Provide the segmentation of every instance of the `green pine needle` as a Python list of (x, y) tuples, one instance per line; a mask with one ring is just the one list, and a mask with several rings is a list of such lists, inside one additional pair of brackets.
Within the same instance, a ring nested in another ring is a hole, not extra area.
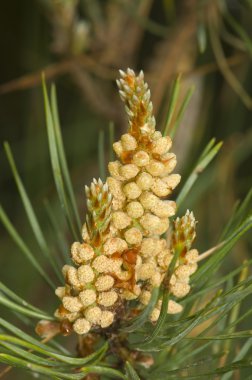
[(74, 211), (72, 208), (72, 204), (70, 203), (68, 194), (67, 194), (62, 171), (62, 165), (60, 159), (62, 158), (59, 152), (55, 130), (55, 118), (52, 113), (52, 109), (50, 105), (44, 77), (42, 79), (42, 83), (44, 98), (45, 108), (46, 122), (48, 137), (49, 148), (51, 161), (55, 183), (60, 201), (63, 210), (73, 236), (75, 240), (78, 240), (80, 236), (80, 231), (76, 225), (74, 218)]
[(177, 210), (180, 208), (184, 201), (185, 201), (186, 197), (201, 173), (202, 173), (218, 153), (222, 145), (222, 142), (215, 144), (215, 139), (212, 139), (207, 145), (205, 149), (204, 149), (191, 173), (180, 191), (179, 196), (178, 196), (176, 201), (177, 205)]
[(1, 206), (0, 207), (0, 219), (13, 240), (19, 248), (20, 250), (38, 272), (45, 280), (51, 287), (54, 291), (55, 286), (54, 284), (37, 260), (35, 256), (31, 251), (18, 233), (9, 219), (7, 215)]
[(8, 143), (4, 142), (4, 147), (14, 178), (21, 198), (25, 209), (28, 220), (32, 229), (37, 242), (42, 252), (51, 264), (57, 276), (60, 281), (62, 280), (62, 276), (60, 272), (59, 268), (52, 255), (49, 248), (43, 233), (28, 196), (24, 186), (18, 172), (11, 149)]

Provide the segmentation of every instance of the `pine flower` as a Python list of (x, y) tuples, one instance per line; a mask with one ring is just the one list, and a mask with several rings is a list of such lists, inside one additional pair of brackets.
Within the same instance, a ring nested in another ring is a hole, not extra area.
[(83, 228), (83, 243), (76, 242), (72, 244), (71, 255), (75, 266), (65, 265), (62, 270), (65, 278), (66, 285), (56, 289), (56, 294), (62, 301), (62, 305), (56, 310), (55, 315), (64, 324), (66, 320), (71, 323), (74, 331), (78, 334), (85, 334), (91, 329), (100, 327), (104, 328), (112, 324), (115, 318), (115, 313), (120, 301), (118, 294), (118, 289), (114, 288), (115, 280), (114, 276), (116, 272), (121, 270), (122, 260), (118, 257), (113, 258), (112, 254), (120, 250), (124, 250), (127, 246), (126, 242), (119, 238), (113, 237), (116, 233), (111, 224), (111, 208), (112, 196), (108, 189), (107, 184), (103, 184), (101, 180), (96, 181), (94, 178), (90, 188), (86, 187), (88, 213), (85, 224)]
[(193, 249), (192, 251), (191, 248), (192, 244), (196, 236), (196, 222), (193, 213), (187, 210), (186, 214), (182, 217), (175, 220), (174, 224), (174, 228), (171, 239), (171, 247), (174, 252), (178, 250), (179, 252), (179, 259), (177, 263), (175, 271), (173, 275), (173, 280), (170, 284), (170, 290), (173, 295), (178, 298), (183, 298), (189, 293), (190, 289), (189, 280), (190, 282), (190, 277), (197, 269), (198, 250)]
[(174, 228), (172, 236), (172, 245), (174, 250), (179, 249), (181, 252), (181, 256), (182, 256), (186, 255), (184, 254), (189, 251), (196, 236), (196, 230), (195, 232), (196, 222), (193, 213), (188, 210), (187, 210), (186, 214), (181, 218), (177, 218), (174, 223)]
[[(155, 119), (153, 115), (148, 86), (144, 81), (143, 71), (137, 77), (131, 69), (126, 72), (120, 71), (121, 79), (117, 81), (120, 95), (125, 104), (125, 108), (129, 118), (129, 130), (113, 146), (118, 159), (108, 165), (110, 176), (105, 184), (94, 179), (90, 187), (86, 187), (88, 215), (82, 231), (83, 243), (76, 242), (72, 245), (71, 254), (75, 266), (65, 265), (63, 269), (66, 285), (57, 289), (56, 293), (62, 301), (62, 305), (56, 310), (55, 317), (72, 324), (73, 330), (78, 334), (86, 334), (90, 329), (107, 328), (115, 321), (117, 312), (127, 301), (136, 300), (140, 309), (148, 304), (152, 290), (162, 284), (178, 245), (181, 250), (181, 256), (169, 284), (171, 293), (178, 298), (184, 297), (190, 291), (189, 277), (197, 268), (195, 250), (189, 250), (195, 237), (195, 221), (192, 214), (187, 213), (182, 219), (176, 219), (170, 247), (161, 236), (167, 232), (169, 227), (169, 218), (176, 213), (176, 202), (164, 198), (170, 195), (181, 179), (179, 174), (171, 174), (176, 165), (176, 155), (170, 152), (172, 144), (170, 137), (163, 137), (161, 133), (155, 130)], [(171, 299), (166, 312), (173, 314), (180, 312), (183, 307)], [(150, 317), (154, 323), (158, 318), (163, 301), (159, 300)]]
[[(183, 298), (189, 293), (190, 289), (189, 280), (190, 282), (190, 277), (197, 269), (198, 251), (195, 249), (191, 249), (192, 244), (196, 236), (196, 222), (193, 213), (187, 210), (186, 214), (180, 218), (176, 218), (171, 238), (171, 243), (170, 250), (163, 251), (161, 255), (159, 255), (159, 264), (164, 267), (168, 267), (172, 260), (174, 252), (179, 252), (179, 257), (176, 263), (174, 272), (172, 275), (168, 285), (170, 293), (177, 298)], [(176, 314), (182, 311), (183, 307), (178, 303), (171, 299), (168, 304), (168, 308), (167, 313), (172, 314)], [(151, 321), (155, 322), (159, 317), (162, 304), (162, 300), (159, 300), (150, 317)], [(144, 295), (143, 301), (146, 303), (147, 298), (150, 299), (151, 294), (150, 292)]]
[[(117, 81), (120, 95), (125, 104), (125, 108), (129, 119), (129, 128), (128, 133), (124, 134), (118, 142), (114, 143), (114, 149), (119, 159), (109, 164), (109, 171), (111, 175), (108, 179), (109, 188), (113, 196), (112, 205), (112, 223), (116, 229), (120, 229), (120, 236), (127, 242), (129, 249), (133, 250), (136, 256), (132, 262), (131, 268), (133, 277), (132, 283), (143, 289), (147, 287), (160, 286), (168, 265), (160, 265), (158, 256), (167, 246), (165, 240), (159, 237), (169, 229), (169, 217), (174, 215), (176, 208), (175, 202), (163, 200), (164, 197), (169, 196), (180, 180), (180, 176), (176, 174), (169, 175), (176, 165), (176, 156), (169, 152), (172, 144), (170, 137), (163, 137), (161, 133), (155, 130), (155, 119), (152, 112), (152, 104), (150, 98), (150, 91), (144, 80), (143, 71), (137, 77), (133, 70), (128, 69), (127, 72), (120, 71), (121, 78)], [(134, 291), (127, 286), (127, 290), (121, 293), (123, 298), (130, 299), (134, 296)], [(149, 241), (153, 241), (155, 256), (150, 250)]]

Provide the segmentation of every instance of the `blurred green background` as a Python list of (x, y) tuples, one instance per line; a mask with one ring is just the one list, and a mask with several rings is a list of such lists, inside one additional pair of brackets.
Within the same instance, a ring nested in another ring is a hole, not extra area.
[[(197, 245), (202, 252), (215, 244), (231, 213), (235, 200), (244, 198), (252, 184), (252, 90), (252, 72), (251, 68), (252, 46), (252, 2), (248, 0), (190, 0), (186, 1), (156, 0), (14, 0), (1, 3), (0, 22), (0, 130), (1, 142), (8, 141), (11, 145), (18, 168), (52, 250), (52, 254), (57, 254), (53, 241), (58, 230), (65, 231), (65, 241), (61, 241), (66, 250), (71, 242), (64, 221), (57, 217), (60, 213), (53, 180), (47, 143), (41, 82), (41, 72), (45, 73), (47, 83), (56, 82), (61, 123), (66, 152), (79, 209), (83, 220), (85, 215), (84, 186), (94, 177), (99, 176), (98, 161), (98, 136), (100, 131), (104, 131), (106, 151), (106, 158), (109, 144), (109, 122), (114, 121), (116, 138), (126, 129), (126, 121), (115, 83), (119, 69), (133, 68), (137, 71), (143, 69), (151, 90), (158, 129), (163, 129), (168, 108), (171, 85), (178, 74), (182, 72), (182, 93), (194, 85), (194, 93), (174, 141), (174, 150), (178, 157), (178, 171), (185, 180), (207, 142), (213, 137), (225, 143), (217, 158), (201, 176), (187, 200), (187, 207), (193, 210), (198, 221), (198, 234)], [(0, 225), (1, 246), (0, 257), (0, 279), (20, 295), (40, 306), (54, 310), (58, 299), (51, 299), (51, 294)], [(1, 143), (0, 154), (0, 174), (1, 202), (17, 229), (44, 265), (50, 269), (37, 249)], [(251, 251), (252, 239), (247, 235), (246, 239), (237, 245), (229, 259), (225, 271), (248, 257)], [(55, 231), (49, 220), (45, 205), (46, 199), (53, 206), (57, 221)], [(27, 379), (28, 375), (13, 371), (5, 379)]]

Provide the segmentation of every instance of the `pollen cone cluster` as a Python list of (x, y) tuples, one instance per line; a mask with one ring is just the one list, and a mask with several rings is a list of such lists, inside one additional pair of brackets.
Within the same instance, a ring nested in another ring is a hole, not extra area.
[[(83, 243), (76, 242), (72, 245), (71, 254), (75, 266), (64, 265), (65, 286), (57, 289), (56, 293), (63, 302), (54, 315), (61, 320), (72, 323), (74, 331), (79, 334), (87, 333), (90, 329), (105, 328), (111, 325), (117, 318), (121, 318), (120, 311), (127, 301), (138, 300), (138, 309), (144, 308), (149, 302), (153, 288), (158, 287), (162, 284), (174, 254), (179, 246), (180, 256), (169, 284), (170, 291), (175, 298), (184, 297), (190, 290), (189, 277), (197, 268), (197, 250), (190, 250), (195, 234), (195, 220), (192, 214), (187, 213), (182, 219), (176, 219), (170, 245), (162, 236), (169, 229), (169, 218), (175, 215), (176, 203), (168, 198), (180, 180), (180, 175), (172, 173), (176, 165), (176, 155), (170, 152), (172, 142), (170, 138), (155, 130), (155, 119), (152, 113), (152, 104), (150, 100), (150, 93), (142, 71), (137, 77), (132, 69), (126, 72), (120, 71), (121, 78), (117, 82), (121, 98), (125, 104), (129, 125), (128, 133), (122, 135), (120, 141), (114, 143), (113, 147), (118, 159), (108, 164), (109, 176), (105, 185), (100, 181), (94, 180), (90, 187), (86, 187), (88, 213), (82, 234)], [(167, 312), (173, 314), (180, 312), (183, 306), (170, 299)], [(157, 321), (163, 301), (159, 300), (151, 315), (151, 321)]]
[(150, 100), (150, 93), (142, 72), (137, 76), (129, 68), (126, 73), (121, 71), (121, 78), (117, 81), (120, 95), (125, 104), (126, 111), (129, 119), (129, 129), (113, 147), (119, 160), (109, 163), (110, 176), (107, 181), (113, 197), (112, 204), (112, 224), (119, 232), (121, 237), (127, 244), (129, 250), (135, 253), (135, 264), (131, 284), (136, 286), (127, 286), (121, 295), (127, 300), (139, 298), (143, 305), (147, 303), (145, 295), (148, 288), (148, 295), (152, 288), (160, 286), (172, 258), (172, 253), (167, 245), (166, 240), (160, 237), (169, 229), (169, 218), (175, 214), (176, 208), (175, 202), (166, 199), (178, 184), (181, 176), (177, 174), (171, 174), (176, 165), (176, 155), (170, 152), (172, 142), (169, 136), (162, 137), (161, 132), (155, 130), (155, 121), (152, 111), (152, 104)]
[[(168, 284), (170, 294), (177, 299), (185, 297), (190, 292), (190, 284), (189, 286), (190, 277), (197, 269), (198, 251), (195, 249), (191, 249), (192, 244), (196, 236), (195, 227), (196, 229), (196, 222), (192, 212), (187, 211), (184, 217), (178, 218), (174, 221), (173, 232), (171, 237), (170, 250), (172, 254), (179, 252), (179, 256), (175, 265), (175, 269)], [(167, 313), (172, 314), (178, 313), (182, 311), (182, 306), (173, 300), (169, 300)], [(159, 300), (150, 317), (151, 321), (155, 322), (159, 317), (162, 304), (162, 300)], [(142, 293), (142, 302), (146, 304), (148, 303), (151, 296), (150, 290)]]
[(65, 286), (56, 289), (56, 294), (62, 301), (61, 306), (56, 310), (55, 315), (60, 320), (73, 323), (73, 330), (79, 334), (85, 334), (92, 328), (105, 328), (113, 323), (115, 316), (115, 311), (120, 305), (120, 300), (118, 296), (118, 290), (115, 286), (116, 278), (116, 273), (121, 273), (122, 259), (119, 257), (113, 257), (113, 253), (114, 247), (121, 243), (121, 249), (126, 248), (126, 243), (113, 237), (116, 232), (111, 225), (111, 205), (112, 197), (109, 192), (107, 184), (103, 184), (101, 180), (93, 180), (90, 188), (86, 187), (87, 202), (88, 214), (82, 231), (83, 239), (83, 243), (75, 242), (71, 248), (71, 256), (75, 266), (66, 265), (62, 268), (65, 280)]

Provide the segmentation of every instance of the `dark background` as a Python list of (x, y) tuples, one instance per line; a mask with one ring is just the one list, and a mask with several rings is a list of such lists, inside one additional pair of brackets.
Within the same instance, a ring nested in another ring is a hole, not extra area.
[[(126, 130), (126, 121), (115, 83), (119, 69), (133, 68), (137, 71), (143, 69), (151, 89), (158, 128), (163, 128), (168, 107), (171, 85), (178, 74), (182, 73), (182, 94), (192, 84), (196, 89), (174, 140), (174, 150), (178, 157), (178, 171), (186, 178), (204, 147), (212, 137), (225, 142), (219, 155), (200, 178), (188, 197), (187, 208), (193, 209), (198, 223), (197, 247), (203, 251), (214, 245), (230, 215), (235, 201), (244, 198), (251, 186), (252, 146), (251, 112), (252, 108), (252, 72), (251, 68), (252, 46), (251, 34), (252, 8), (250, 1), (195, 1), (149, 0), (145, 1), (115, 0), (108, 1), (38, 0), (14, 0), (1, 3), (0, 22), (0, 137), (2, 144), (0, 148), (0, 181), (1, 203), (20, 234), (50, 273), (49, 264), (42, 259), (35, 243), (3, 149), (3, 142), (8, 141), (11, 145), (18, 169), (52, 250), (52, 254), (57, 254), (53, 242), (54, 236), (45, 211), (45, 198), (53, 205), (56, 216), (60, 215), (50, 163), (45, 124), (43, 99), (41, 85), (41, 72), (45, 72), (47, 83), (56, 82), (61, 123), (66, 152), (75, 193), (82, 219), (85, 215), (84, 185), (89, 184), (92, 178), (99, 176), (98, 163), (98, 133), (103, 129), (107, 150), (109, 121), (114, 121), (116, 137)], [(20, 252), (4, 229), (0, 226), (1, 241), (0, 262), (0, 280), (21, 296), (40, 306), (54, 311), (57, 302)], [(248, 236), (233, 250), (223, 271), (227, 271), (250, 256), (252, 239)], [(59, 219), (58, 228), (65, 237), (67, 245), (71, 243), (64, 222)], [(29, 375), (13, 371), (5, 379), (27, 379)]]

